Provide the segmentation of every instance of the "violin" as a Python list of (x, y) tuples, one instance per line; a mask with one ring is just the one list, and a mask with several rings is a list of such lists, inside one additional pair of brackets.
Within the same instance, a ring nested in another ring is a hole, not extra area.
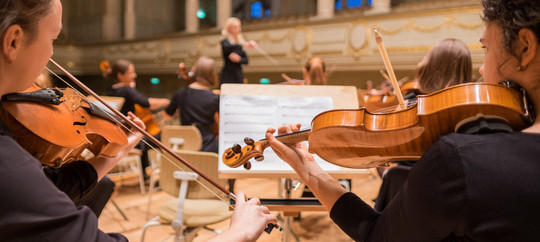
[(39, 89), (36, 85), (22, 92), (3, 95), (2, 119), (12, 132), (15, 140), (26, 150), (44, 164), (56, 168), (73, 161), (84, 159), (80, 156), (84, 150), (89, 150), (95, 156), (115, 157), (122, 148), (128, 143), (126, 134), (119, 125), (104, 114), (91, 103), (83, 99), (71, 89)]
[[(523, 93), (501, 85), (482, 83), (467, 83), (449, 87), (427, 95), (419, 95), (415, 104), (404, 109), (396, 111), (381, 113), (372, 113), (364, 108), (354, 109), (339, 109), (327, 111), (319, 114), (312, 119), (312, 129), (275, 137), (285, 144), (292, 144), (302, 141), (309, 141), (309, 152), (316, 154), (325, 160), (339, 166), (353, 168), (368, 168), (380, 166), (387, 166), (389, 162), (393, 162), (418, 159), (440, 136), (466, 128), (470, 123), (481, 122), (507, 123), (513, 130), (520, 130), (532, 124), (533, 118)], [(226, 149), (223, 155), (223, 162), (230, 167), (238, 167), (242, 165), (248, 170), (251, 166), (249, 159), (254, 158), (258, 161), (264, 160), (263, 152), (269, 145), (265, 139), (256, 142), (246, 137), (244, 148), (237, 144), (230, 148)]]
[[(92, 96), (115, 115), (114, 117), (118, 118), (134, 129), (142, 134), (163, 151), (171, 155), (176, 161), (180, 162), (218, 189), (232, 199), (236, 200), (235, 194), (229, 191), (224, 187), (209, 177), (162, 143), (153, 136), (134, 123), (117, 110), (115, 109), (97, 94), (81, 82), (70, 73), (57, 63), (51, 59), (48, 61), (57, 68), (86, 92)], [(53, 97), (51, 98), (43, 98), (47, 100), (52, 100), (51, 102), (59, 105), (67, 102), (61, 102), (61, 98), (60, 92), (54, 92), (48, 95)], [(265, 231), (269, 234), (273, 228), (282, 228), (278, 225), (270, 223)], [(32, 117), (37, 118), (47, 119), (49, 116), (38, 116), (34, 114)], [(73, 126), (81, 126), (81, 124), (77, 122), (67, 123)], [(52, 111), (48, 114), (57, 115), (55, 112), (56, 108), (51, 108)], [(55, 126), (63, 128), (68, 128), (61, 125), (55, 124), (50, 126)], [(24, 109), (19, 109), (20, 113), (25, 113), (21, 111), (29, 111)], [(185, 170), (180, 167), (170, 160), (170, 162), (176, 165), (181, 170)], [(42, 123), (41, 122), (40, 126), (50, 128)], [(127, 145), (127, 139), (126, 139), (123, 145)], [(75, 109), (69, 109), (75, 111), (79, 110), (79, 108)], [(59, 136), (59, 134), (54, 134), (54, 136)], [(103, 150), (111, 150), (109, 149), (100, 149)], [(89, 102), (88, 106), (92, 106)], [(96, 134), (92, 134), (89, 136), (93, 136)], [(6, 103), (4, 99), (4, 106)], [(80, 103), (86, 103), (85, 101)], [(77, 105), (73, 105), (75, 108)], [(99, 111), (100, 109), (96, 107)], [(99, 127), (101, 124), (98, 124)], [(87, 105), (81, 104), (85, 106)]]

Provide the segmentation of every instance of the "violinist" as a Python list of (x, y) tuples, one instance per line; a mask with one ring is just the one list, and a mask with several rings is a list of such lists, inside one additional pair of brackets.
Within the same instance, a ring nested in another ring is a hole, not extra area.
[[(354, 194), (346, 191), (330, 176), (320, 168), (302, 143), (285, 145), (273, 137), (274, 129), (269, 129), (266, 136), (273, 150), (294, 169), (330, 213), (330, 217), (345, 232), (356, 241), (537, 241), (540, 237), (540, 211), (537, 207), (540, 202), (540, 183), (538, 158), (540, 154), (540, 121), (536, 120), (531, 126), (519, 132), (504, 132), (474, 135), (453, 133), (443, 136), (428, 149), (410, 171), (407, 181), (401, 190), (382, 212), (378, 212)], [(536, 112), (540, 111), (540, 5), (535, 1), (513, 0), (483, 0), (483, 18), (487, 26), (480, 41), (486, 50), (481, 72), (486, 82), (494, 83), (510, 80), (522, 86), (528, 95)], [(279, 127), (278, 134), (284, 134), (299, 130), (299, 124)]]
[[(11, 136), (11, 132), (0, 118), (0, 193), (2, 197), (0, 204), (0, 241), (128, 241), (121, 234), (106, 234), (99, 230), (96, 216), (86, 207), (77, 207), (64, 192), (60, 191), (44, 174), (41, 163), (20, 146)], [(5, 0), (0, 2), (0, 96), (10, 93), (20, 92), (30, 87), (53, 54), (53, 43), (61, 31), (62, 6), (60, 0)], [(219, 237), (233, 241), (254, 241), (261, 233), (268, 223), (277, 223), (276, 218), (268, 213), (268, 209), (260, 204), (259, 199), (251, 199), (245, 203), (245, 195), (238, 193), (238, 204), (232, 218), (230, 229), (219, 235), (217, 241), (222, 241)], [(140, 138), (140, 132), (128, 137), (128, 145), (114, 158), (95, 157), (77, 168), (79, 179), (98, 181), (116, 164), (119, 157), (133, 147)], [(144, 126), (134, 115), (129, 115), (134, 123)]]
[[(212, 130), (212, 126), (216, 120), (215, 117), (219, 110), (219, 95), (212, 93), (212, 88), (216, 86), (218, 82), (216, 69), (214, 59), (203, 56), (197, 60), (195, 64), (191, 69), (192, 76), (188, 77), (193, 81), (187, 87), (179, 89), (171, 99), (170, 104), (165, 108), (166, 120), (180, 113), (180, 119), (181, 125), (195, 125), (202, 135), (203, 143), (201, 149), (203, 151), (218, 153), (218, 142), (216, 134)], [(179, 65), (185, 65), (183, 62)]]
[[(48, 171), (42, 169), (41, 163), (15, 142), (10, 131), (1, 118), (0, 123), (0, 165), (1, 179), (0, 192), (3, 198), (0, 204), (2, 218), (0, 224), (0, 241), (41, 241), (45, 240), (64, 241), (113, 240), (126, 241), (120, 234), (105, 234), (97, 229), (97, 218), (87, 206), (77, 207), (67, 194), (80, 197), (92, 188), (118, 161), (130, 149), (140, 140), (141, 134), (136, 132), (128, 137), (128, 144), (115, 158), (95, 157), (87, 161), (75, 161), (64, 166), (57, 175), (48, 179)], [(2, 58), (0, 60), (0, 95), (22, 91), (30, 87), (43, 69), (53, 52), (53, 42), (61, 31), (62, 6), (59, 0), (28, 1), (24, 0), (7, 0), (0, 3), (0, 38)], [(138, 124), (143, 124), (131, 114), (131, 119)]]
[[(196, 60), (195, 64), (191, 69), (190, 74), (186, 74), (184, 70), (186, 67), (184, 63), (179, 64), (180, 72), (189, 83), (187, 87), (179, 89), (173, 96), (169, 105), (165, 110), (164, 119), (170, 119), (180, 113), (180, 125), (195, 125), (201, 134), (203, 142), (200, 151), (213, 152), (217, 154), (219, 149), (217, 131), (213, 128), (217, 125), (219, 117), (219, 95), (213, 93), (212, 88), (216, 87), (218, 83), (217, 71), (214, 60), (208, 57), (203, 56)], [(228, 179), (229, 191), (234, 191), (235, 179)]]
[[(408, 102), (414, 103), (416, 99), (416, 95), (424, 93), (431, 93), (445, 88), (451, 86), (472, 81), (472, 61), (470, 51), (463, 41), (456, 39), (445, 39), (436, 44), (424, 57), (417, 65), (416, 78), (420, 90), (408, 93), (404, 96)], [(377, 198), (375, 204), (376, 211), (382, 211), (390, 202), (399, 191), (407, 179), (408, 174), (415, 161), (404, 161), (398, 163), (398, 165), (389, 169), (384, 172), (382, 177), (383, 181)]]
[(321, 57), (315, 56), (310, 58), (309, 58), (302, 70), (303, 71), (304, 85), (326, 85), (327, 83), (327, 77), (326, 66), (324, 61)]
[[(162, 98), (148, 98), (135, 89), (135, 80), (137, 76), (134, 64), (130, 61), (123, 59), (114, 61), (107, 73), (105, 73), (107, 79), (114, 81), (113, 85), (107, 89), (106, 94), (109, 96), (124, 97), (124, 103), (120, 110), (121, 113), (125, 115), (129, 112), (135, 113), (135, 105), (140, 105), (141, 107), (153, 110), (165, 107), (169, 104), (169, 100)], [(141, 151), (141, 155), (142, 173), (146, 181), (149, 177), (145, 171), (150, 164), (148, 156), (148, 151), (150, 148), (147, 143), (151, 142), (145, 137), (141, 143), (137, 146)], [(156, 139), (160, 141), (160, 133), (153, 134)]]

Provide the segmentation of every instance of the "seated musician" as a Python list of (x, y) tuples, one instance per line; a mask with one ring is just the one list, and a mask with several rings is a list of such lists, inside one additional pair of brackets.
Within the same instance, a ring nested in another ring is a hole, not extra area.
[[(217, 71), (213, 59), (203, 56), (198, 59), (191, 70), (192, 76), (187, 76), (191, 83), (185, 88), (180, 88), (171, 99), (170, 103), (165, 109), (165, 119), (170, 119), (179, 112), (181, 125), (195, 125), (200, 132), (203, 140), (201, 151), (218, 153), (218, 142), (216, 132), (212, 129), (213, 125), (217, 122), (216, 117), (219, 110), (219, 95), (214, 94), (211, 89), (218, 84)], [(182, 62), (180, 65), (184, 65)]]
[[(318, 165), (302, 143), (285, 145), (273, 137), (274, 129), (269, 129), (266, 136), (273, 150), (294, 169), (330, 213), (330, 217), (346, 233), (357, 241), (537, 241), (540, 237), (540, 211), (537, 207), (540, 201), (540, 183), (538, 159), (540, 155), (540, 121), (536, 120), (532, 125), (519, 132), (480, 134), (475, 135), (453, 133), (440, 137), (423, 155), (410, 171), (407, 182), (393, 200), (382, 212), (378, 212), (354, 194), (347, 191), (322, 169)], [(486, 26), (481, 41), (486, 50), (482, 72), (485, 81), (490, 83), (511, 80), (523, 87), (529, 96), (536, 112), (540, 111), (540, 5), (535, 1), (513, 0), (483, 0), (483, 16)], [(278, 134), (284, 134), (299, 130), (299, 124), (279, 127)]]
[[(110, 80), (115, 83), (106, 90), (106, 95), (111, 96), (124, 97), (124, 103), (120, 110), (121, 113), (125, 115), (129, 112), (136, 113), (135, 105), (140, 105), (141, 107), (153, 110), (165, 107), (169, 104), (169, 100), (164, 98), (147, 98), (135, 88), (137, 73), (136, 74), (134, 65), (131, 61), (120, 59), (113, 62), (109, 70), (104, 74), (108, 80)], [(136, 147), (141, 150), (141, 155), (142, 173), (146, 181), (149, 177), (145, 171), (150, 164), (149, 158), (148, 156), (149, 144), (156, 148), (156, 145), (151, 143), (150, 139), (145, 137), (141, 143)], [(158, 140), (160, 140), (160, 132), (151, 135)]]
[[(4, 117), (0, 117), (0, 191), (2, 195), (0, 202), (0, 241), (128, 241), (121, 234), (106, 234), (99, 230), (96, 216), (85, 206), (77, 207), (68, 196), (54, 185), (43, 172), (41, 163), (20, 146), (14, 139), (11, 132), (4, 123)], [(20, 92), (30, 87), (53, 54), (53, 43), (62, 29), (62, 5), (60, 0), (5, 0), (0, 3), (0, 96), (10, 93)], [(231, 222), (230, 229), (216, 237), (216, 241), (254, 241), (262, 232), (268, 222), (277, 223), (275, 216), (269, 214), (268, 209), (260, 204), (257, 198), (246, 202), (243, 194), (239, 193), (237, 206)], [(93, 184), (100, 179), (115, 165), (118, 158), (136, 144), (140, 137), (139, 132), (128, 137), (129, 144), (114, 158), (104, 158), (99, 156), (86, 162), (78, 162), (80, 179)], [(130, 118), (138, 124), (143, 124), (130, 114)]]
[[(417, 94), (426, 93), (431, 93), (450, 86), (472, 81), (472, 61), (470, 51), (463, 41), (455, 39), (445, 39), (434, 46), (424, 57), (418, 64), (416, 75), (416, 79), (420, 88), (420, 92), (410, 92), (404, 96), (411, 104), (415, 102)], [(406, 180), (410, 169), (415, 161), (406, 161), (398, 163), (398, 166), (392, 168), (385, 171), (382, 184), (375, 205), (376, 211), (382, 211), (399, 191)]]

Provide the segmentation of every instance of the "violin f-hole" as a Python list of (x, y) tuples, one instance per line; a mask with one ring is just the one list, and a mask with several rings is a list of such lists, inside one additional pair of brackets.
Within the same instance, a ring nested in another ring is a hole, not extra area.
[(80, 117), (84, 120), (82, 122), (78, 121), (73, 122), (73, 126), (84, 126), (86, 125), (88, 121), (87, 121), (86, 117), (82, 116)]

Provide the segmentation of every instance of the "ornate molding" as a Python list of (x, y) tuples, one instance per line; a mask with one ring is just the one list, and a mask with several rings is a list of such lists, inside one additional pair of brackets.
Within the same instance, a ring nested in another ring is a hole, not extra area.
[(291, 48), (287, 56), (297, 60), (305, 58), (310, 55), (310, 48), (312, 41), (312, 31), (310, 27), (303, 25), (295, 27), (291, 37)]

